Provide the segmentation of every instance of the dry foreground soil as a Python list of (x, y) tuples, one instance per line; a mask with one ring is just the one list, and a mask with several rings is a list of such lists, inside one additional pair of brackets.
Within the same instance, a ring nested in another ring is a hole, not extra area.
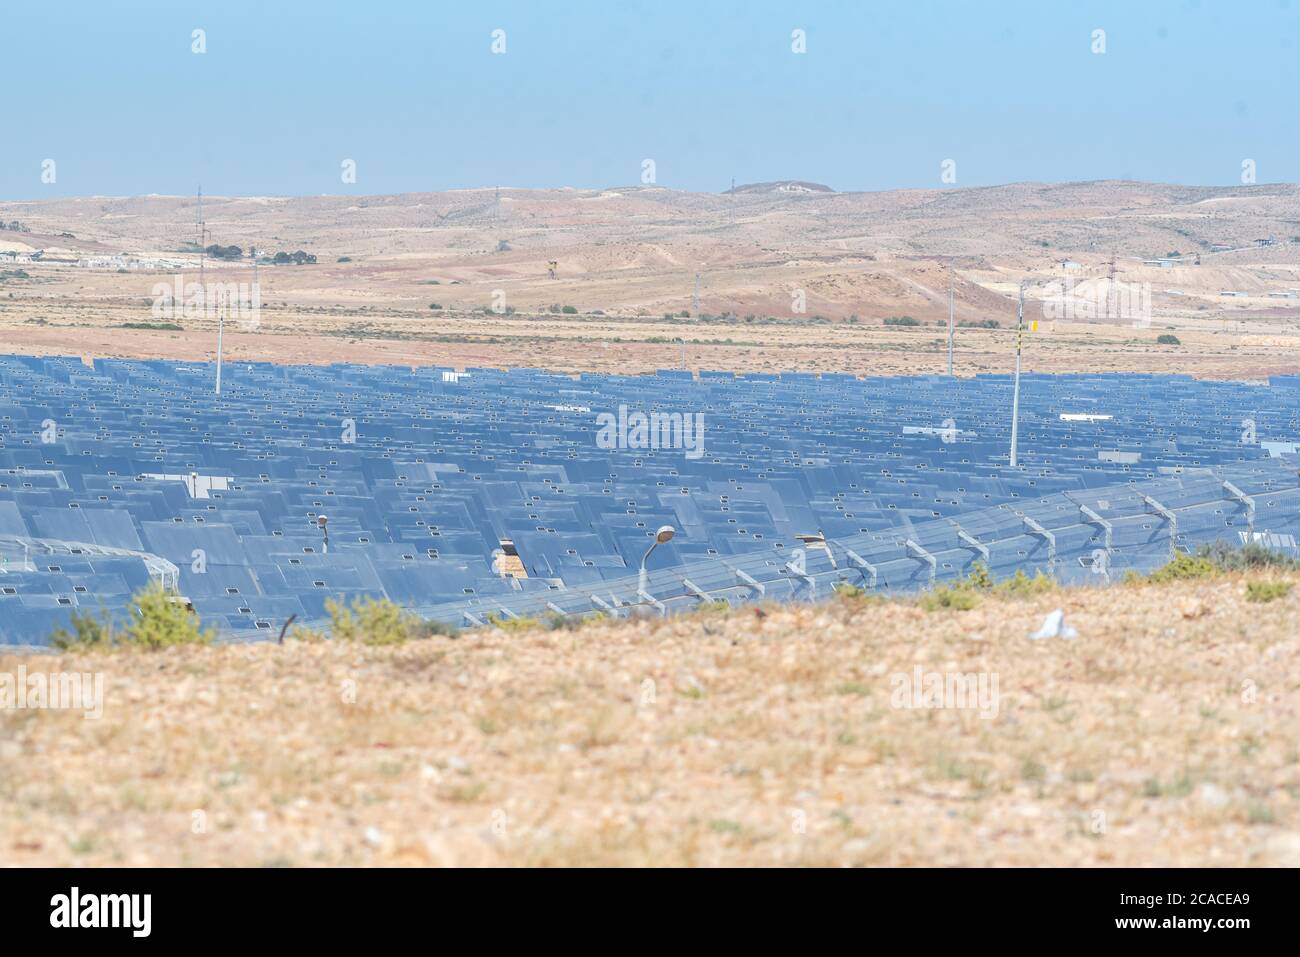
[[(0, 710), (0, 862), (17, 865), (1300, 865), (1300, 686), (1295, 668), (1300, 590), (1267, 604), (1248, 604), (1240, 576), (1212, 580), (1055, 591), (1027, 598), (985, 597), (974, 610), (925, 610), (916, 603), (838, 599), (813, 607), (748, 609), (562, 630), (481, 630), (392, 646), (314, 642), (0, 658), (0, 672), (100, 672), (104, 681), (102, 718), (55, 710)], [(982, 676), (981, 693), (930, 699), (921, 692), (933, 674)], [(1027, 637), (1059, 606), (1079, 636), (1035, 641)]]

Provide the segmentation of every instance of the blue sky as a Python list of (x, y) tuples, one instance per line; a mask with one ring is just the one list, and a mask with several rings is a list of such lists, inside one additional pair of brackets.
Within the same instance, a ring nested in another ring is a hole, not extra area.
[[(1259, 183), (1299, 180), (1300, 0), (1175, 0), (984, 2), (829, 0), (519, 0), (515, 2), (245, 2), (198, 4), (74, 0), (62, 4), (6, 3), (0, 22), (0, 53), (6, 78), (0, 134), (0, 199), (193, 192), (200, 181), (208, 194), (372, 194), (491, 185), (600, 187), (638, 182), (644, 158), (654, 159), (659, 186), (710, 191), (745, 182), (797, 177), (849, 191), (939, 186), (942, 160), (956, 160), (957, 186), (1116, 178), (1236, 186), (1244, 158), (1256, 160)], [(807, 54), (791, 53), (791, 30), (806, 30)], [(506, 30), (506, 54), (491, 53), (492, 30)], [(191, 53), (191, 33), (206, 30), (207, 53)], [(356, 160), (356, 184), (341, 182), (342, 160)], [(56, 160), (56, 183), (40, 182), (44, 159)], [(1091, 53), (1094, 29), (1106, 30), (1106, 53)]]

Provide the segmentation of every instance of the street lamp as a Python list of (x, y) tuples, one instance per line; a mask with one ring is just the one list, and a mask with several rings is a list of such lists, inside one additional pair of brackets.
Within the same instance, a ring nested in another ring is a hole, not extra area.
[(648, 558), (657, 546), (671, 540), (675, 534), (675, 528), (670, 525), (664, 525), (657, 530), (654, 540), (643, 556), (640, 564), (638, 592), (646, 592), (648, 575), (646, 566)]
[(327, 524), (328, 520), (326, 515), (321, 514), (317, 519), (317, 524), (323, 536), (323, 543), (322, 554), (327, 554), (329, 541), (328, 537)]

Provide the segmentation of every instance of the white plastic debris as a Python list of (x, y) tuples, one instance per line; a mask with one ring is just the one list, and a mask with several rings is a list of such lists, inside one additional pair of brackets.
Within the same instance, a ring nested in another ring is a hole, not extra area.
[(1075, 629), (1064, 622), (1064, 613), (1062, 609), (1056, 609), (1047, 615), (1041, 628), (1035, 633), (1029, 636), (1031, 640), (1037, 640), (1055, 638), (1072, 639), (1076, 637), (1078, 633)]

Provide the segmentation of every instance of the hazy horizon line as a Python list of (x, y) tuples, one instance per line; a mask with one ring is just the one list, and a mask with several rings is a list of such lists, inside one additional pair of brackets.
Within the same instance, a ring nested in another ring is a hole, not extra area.
[[(1154, 180), (1101, 178), (1084, 180), (1016, 180), (992, 184), (898, 187), (877, 189), (841, 190), (813, 180), (799, 179), (763, 180), (738, 184), (734, 189), (770, 184), (805, 183), (824, 187), (829, 192), (813, 192), (815, 196), (849, 196), (920, 192), (968, 192), (1024, 186), (1059, 187), (1113, 184), (1232, 191), (1248, 191), (1280, 187), (1300, 187), (1300, 183), (1289, 181), (1248, 184), (1196, 184)], [(657, 184), (633, 184), (594, 186), (518, 186), (504, 185), (459, 186), (430, 190), (402, 190), (394, 192), (358, 193), (203, 193), (204, 199), (307, 199), (311, 198), (354, 199), (415, 195), (435, 195), (448, 193), (505, 191), (520, 192), (662, 192), (709, 196), (728, 196), (733, 188), (717, 191), (692, 190)], [(43, 199), (35, 197), (19, 198), (0, 197), (0, 203), (35, 203), (59, 200), (148, 199), (192, 199), (197, 197), (196, 193), (64, 194)]]

